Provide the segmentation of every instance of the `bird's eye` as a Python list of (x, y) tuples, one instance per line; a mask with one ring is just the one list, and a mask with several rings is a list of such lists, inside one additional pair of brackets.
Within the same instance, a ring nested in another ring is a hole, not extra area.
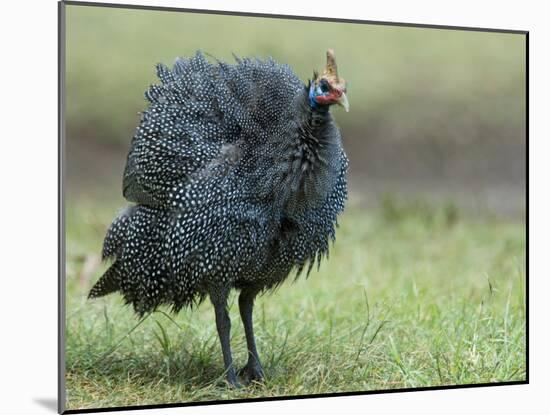
[(323, 78), (320, 82), (320, 88), (321, 92), (326, 93), (329, 91), (329, 87), (328, 82), (324, 79)]

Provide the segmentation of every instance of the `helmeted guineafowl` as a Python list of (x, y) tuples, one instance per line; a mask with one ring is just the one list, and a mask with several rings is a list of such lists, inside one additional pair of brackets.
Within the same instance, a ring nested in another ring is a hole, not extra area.
[(228, 382), (236, 387), (241, 384), (233, 365), (230, 344), (230, 321), (227, 309), (228, 292), (232, 289), (240, 290), (239, 307), (245, 330), (249, 361), (239, 373), (242, 381), (260, 380), (264, 376), (256, 348), (252, 325), (253, 302), (257, 294), (278, 285), (293, 271), (300, 273), (328, 254), (329, 242), (334, 239), (337, 216), (343, 209), (347, 197), (346, 174), (348, 162), (342, 146), (340, 133), (328, 109), (334, 103), (348, 109), (345, 81), (339, 77), (333, 52), (328, 50), (326, 69), (304, 85), (288, 66), (278, 64), (272, 60), (236, 59), (236, 64), (210, 63), (199, 51), (193, 58), (178, 58), (172, 69), (160, 64), (156, 68), (161, 83), (150, 87), (144, 94), (149, 102), (133, 138), (123, 178), (123, 196), (134, 205), (125, 209), (111, 224), (104, 241), (103, 258), (114, 262), (88, 294), (92, 299), (118, 290), (139, 315), (152, 311), (162, 304), (170, 305), (175, 312), (208, 296), (213, 304)]

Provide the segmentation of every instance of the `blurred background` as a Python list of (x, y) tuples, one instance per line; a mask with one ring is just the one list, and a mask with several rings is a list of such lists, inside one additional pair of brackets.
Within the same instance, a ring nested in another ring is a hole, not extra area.
[(124, 204), (121, 194), (121, 178), (130, 141), (146, 103), (143, 94), (148, 85), (157, 82), (154, 65), (159, 62), (171, 65), (177, 56), (190, 56), (198, 50), (232, 63), (234, 54), (240, 56), (272, 57), (291, 66), (300, 78), (306, 81), (315, 69), (323, 69), (326, 48), (335, 48), (341, 74), (348, 82), (350, 113), (335, 108), (334, 115), (341, 128), (350, 162), (350, 204), (368, 208), (376, 208), (391, 199), (450, 203), (465, 214), (498, 216), (523, 221), (525, 214), (526, 163), (525, 40), (523, 35), (466, 31), (209, 15), (75, 6), (67, 8), (67, 71), (66, 82), (67, 104), (66, 122), (67, 198), (71, 200), (106, 198)]

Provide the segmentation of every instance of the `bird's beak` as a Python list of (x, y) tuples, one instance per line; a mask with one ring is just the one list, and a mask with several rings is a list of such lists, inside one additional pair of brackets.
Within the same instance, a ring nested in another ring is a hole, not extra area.
[(349, 103), (346, 95), (343, 91), (338, 101), (337, 102), (338, 105), (342, 106), (345, 110), (347, 112), (349, 112)]

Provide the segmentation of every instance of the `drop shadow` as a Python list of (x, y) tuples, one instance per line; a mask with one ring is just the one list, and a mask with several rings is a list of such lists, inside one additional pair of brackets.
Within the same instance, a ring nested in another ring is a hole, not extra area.
[(53, 398), (36, 398), (35, 397), (34, 402), (47, 409), (55, 413), (57, 413), (57, 408), (58, 410), (57, 403), (58, 405), (57, 399)]

